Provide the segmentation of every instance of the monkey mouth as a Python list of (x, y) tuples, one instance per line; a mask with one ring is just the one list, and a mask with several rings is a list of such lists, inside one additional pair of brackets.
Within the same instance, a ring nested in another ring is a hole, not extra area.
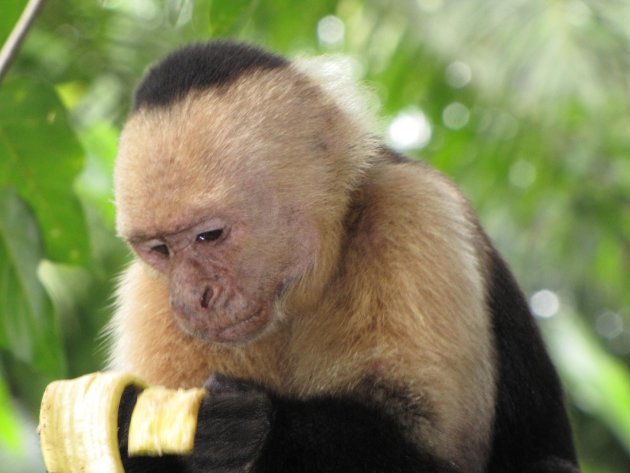
[(175, 309), (174, 313), (177, 324), (181, 330), (194, 337), (212, 343), (217, 343), (229, 345), (243, 345), (257, 338), (269, 324), (271, 312), (270, 308), (263, 305), (244, 317), (234, 320), (238, 313), (231, 315), (229, 309), (212, 313), (201, 313), (185, 308), (179, 310)]
[(261, 308), (246, 318), (224, 327), (220, 327), (217, 331), (213, 333), (212, 339), (217, 342), (221, 343), (236, 344), (240, 344), (248, 342), (254, 339), (267, 325), (269, 312), (265, 308)]

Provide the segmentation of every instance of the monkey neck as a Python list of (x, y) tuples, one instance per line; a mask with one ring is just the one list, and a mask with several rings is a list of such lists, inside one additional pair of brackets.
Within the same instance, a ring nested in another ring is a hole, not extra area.
[[(369, 140), (364, 140), (364, 145), (353, 148), (343, 160), (346, 169), (336, 174), (338, 182), (328, 188), (335, 190), (334, 194), (328, 195), (315, 211), (317, 227), (319, 231), (316, 258), (303, 276), (299, 278), (288, 292), (283, 304), (283, 310), (292, 318), (306, 317), (313, 312), (319, 310), (319, 306), (330, 286), (339, 275), (339, 268), (344, 267), (340, 263), (355, 234), (357, 225), (363, 210), (365, 189), (375, 173), (389, 162), (382, 151)], [(351, 156), (362, 153), (361, 157)], [(358, 162), (362, 163), (359, 165), (351, 165)]]

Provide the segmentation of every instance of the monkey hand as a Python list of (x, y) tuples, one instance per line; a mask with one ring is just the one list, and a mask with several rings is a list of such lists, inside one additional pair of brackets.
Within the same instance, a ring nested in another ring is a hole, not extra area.
[(229, 473), (250, 471), (261, 452), (270, 430), (272, 413), (272, 403), (266, 392), (250, 382), (215, 374), (208, 380), (204, 386), (208, 393), (200, 408), (194, 449), (192, 455), (188, 460), (193, 471)]

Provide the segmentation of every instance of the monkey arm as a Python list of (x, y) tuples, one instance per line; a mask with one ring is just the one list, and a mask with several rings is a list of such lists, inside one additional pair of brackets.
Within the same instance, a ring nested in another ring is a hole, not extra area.
[(181, 472), (198, 473), (233, 473), (247, 471), (253, 473), (324, 472), (365, 473), (386, 471), (390, 473), (434, 472), (445, 473), (453, 471), (405, 440), (399, 426), (385, 414), (353, 400), (328, 396), (304, 400), (289, 399), (276, 396), (250, 383), (216, 375), (206, 384), (209, 394), (200, 407), (194, 451), (190, 456), (137, 457), (129, 458), (126, 454), (126, 439), (129, 421), (135, 401), (134, 392), (126, 392), (122, 399), (119, 417), (121, 455), (126, 473), (154, 472), (159, 473)]
[(443, 472), (450, 471), (428, 455), (424, 454), (402, 436), (400, 427), (389, 417), (375, 409), (366, 407), (354, 400), (327, 396), (304, 401), (272, 398), (273, 419), (268, 437), (252, 471), (256, 473), (279, 472), (345, 472), (349, 473), (370, 472), (410, 473), (415, 472)]

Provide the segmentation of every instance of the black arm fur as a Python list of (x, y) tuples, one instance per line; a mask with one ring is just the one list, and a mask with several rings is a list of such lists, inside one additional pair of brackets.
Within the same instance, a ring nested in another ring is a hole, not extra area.
[(207, 385), (210, 394), (202, 403), (193, 454), (186, 457), (167, 456), (158, 458), (141, 457), (129, 458), (126, 454), (128, 427), (137, 393), (129, 389), (123, 397), (119, 417), (121, 455), (126, 473), (181, 473), (233, 473), (237, 472), (274, 473), (368, 473), (372, 472), (403, 473), (444, 473), (455, 472), (430, 456), (419, 451), (404, 438), (397, 424), (384, 414), (350, 399), (324, 397), (303, 401), (286, 399), (269, 394), (251, 383), (215, 375)]

